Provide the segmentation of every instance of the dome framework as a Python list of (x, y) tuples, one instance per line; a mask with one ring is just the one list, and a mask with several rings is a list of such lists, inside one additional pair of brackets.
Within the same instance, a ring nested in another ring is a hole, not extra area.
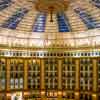
[(0, 0), (0, 100), (14, 100), (16, 97), (19, 100), (78, 100), (99, 100), (100, 94), (100, 35), (100, 4), (99, 0), (69, 0)]

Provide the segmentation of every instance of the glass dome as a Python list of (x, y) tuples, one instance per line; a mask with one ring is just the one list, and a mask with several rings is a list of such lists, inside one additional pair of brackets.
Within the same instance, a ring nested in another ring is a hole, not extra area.
[[(41, 8), (42, 2), (45, 2), (49, 0), (39, 0), (42, 1), (37, 0), (0, 0), (0, 44), (3, 45), (13, 46), (32, 47), (41, 47), (39, 48), (48, 47), (63, 47), (67, 48), (72, 47), (70, 48), (77, 47), (82, 47), (86, 46), (90, 47), (92, 46), (99, 45), (100, 25), (100, 2), (96, 0), (75, 0), (77, 1), (71, 0), (63, 0), (64, 2), (60, 7), (58, 2), (62, 2), (62, 0), (54, 0), (54, 2), (51, 2), (50, 6), (46, 6), (48, 7), (47, 11), (42, 11), (46, 8), (45, 7), (40, 9), (44, 9), (41, 11), (36, 9), (36, 2), (38, 7), (39, 3)], [(54, 12), (51, 16), (50, 10), (51, 12), (50, 7), (54, 8)], [(58, 11), (60, 8), (65, 9), (60, 11)], [(45, 4), (49, 5), (49, 2)]]

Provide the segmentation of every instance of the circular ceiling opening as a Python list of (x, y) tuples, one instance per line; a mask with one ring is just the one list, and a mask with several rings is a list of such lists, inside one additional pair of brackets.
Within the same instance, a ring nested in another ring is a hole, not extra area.
[(35, 4), (36, 11), (37, 10), (41, 12), (52, 13), (50, 12), (54, 13), (65, 12), (63, 11), (67, 10), (69, 2), (68, 0), (37, 0)]

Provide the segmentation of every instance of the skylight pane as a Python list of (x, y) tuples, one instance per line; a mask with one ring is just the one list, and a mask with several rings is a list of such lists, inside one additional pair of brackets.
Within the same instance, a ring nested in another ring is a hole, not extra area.
[(12, 0), (1, 0), (0, 3), (0, 11), (8, 7), (9, 5), (10, 7), (11, 1)]
[(38, 14), (34, 24), (33, 27), (33, 32), (44, 32), (45, 30), (46, 17), (47, 16), (43, 13), (39, 14)]
[(93, 4), (97, 7), (100, 8), (100, 0), (92, 0)]
[(16, 28), (19, 23), (23, 18), (24, 16), (28, 11), (27, 9), (23, 8), (19, 10), (11, 17), (2, 25), (2, 27), (12, 29), (16, 29)]
[(70, 32), (70, 27), (67, 17), (64, 16), (64, 14), (57, 14), (57, 19), (59, 28), (59, 32)]
[(95, 19), (93, 19), (91, 15), (87, 14), (84, 10), (78, 7), (79, 8), (76, 8), (74, 9), (77, 14), (79, 15), (82, 20), (86, 25), (88, 28), (88, 29), (92, 29), (97, 27), (97, 25)]

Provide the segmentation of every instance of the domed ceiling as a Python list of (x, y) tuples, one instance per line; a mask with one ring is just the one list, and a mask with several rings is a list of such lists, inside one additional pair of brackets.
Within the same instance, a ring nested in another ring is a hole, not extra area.
[(100, 0), (0, 0), (0, 26), (1, 28), (5, 28), (15, 30), (27, 32), (50, 32), (76, 32), (85, 31), (91, 29), (100, 28)]

